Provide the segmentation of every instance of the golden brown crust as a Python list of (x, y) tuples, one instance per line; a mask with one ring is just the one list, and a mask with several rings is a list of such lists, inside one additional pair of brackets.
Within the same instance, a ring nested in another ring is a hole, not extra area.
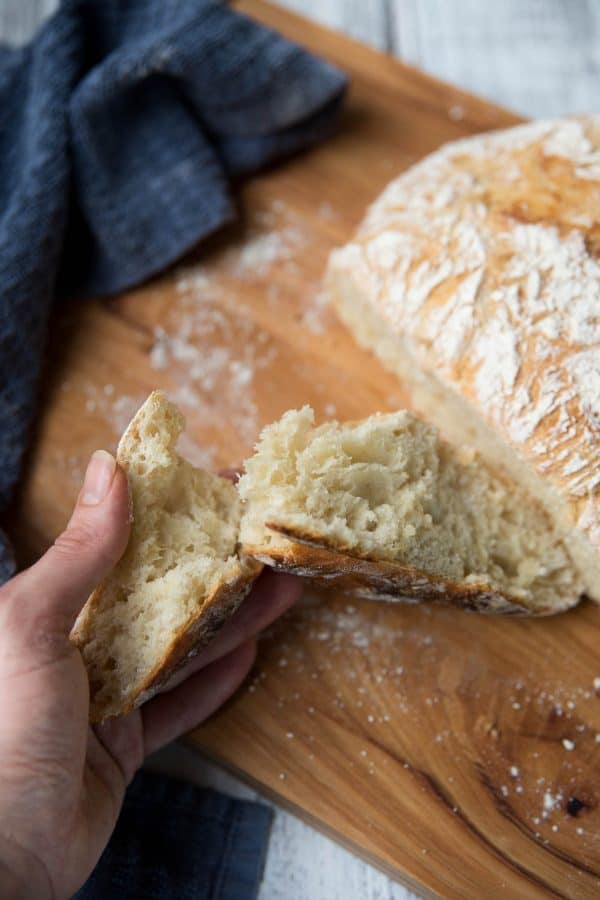
[[(136, 690), (120, 702), (98, 702), (96, 698), (100, 686), (90, 681), (90, 722), (98, 723), (111, 716), (124, 715), (154, 696), (171, 678), (181, 668), (207, 644), (239, 607), (262, 569), (262, 565), (258, 561), (248, 560), (244, 569), (234, 581), (219, 584), (211, 596), (203, 605), (201, 609), (173, 634), (162, 656), (153, 669), (137, 686)], [(101, 584), (88, 600), (83, 616), (70, 637), (81, 650), (86, 642), (86, 620), (93, 620), (94, 608), (101, 601), (103, 588)]]
[(363, 555), (352, 549), (326, 543), (321, 536), (272, 522), (267, 527), (289, 539), (284, 546), (245, 546), (244, 551), (274, 568), (306, 577), (319, 584), (330, 585), (334, 582), (337, 589), (355, 596), (370, 599), (418, 603), (424, 601), (443, 604), (490, 614), (529, 616), (542, 616), (557, 613), (557, 608), (531, 608), (523, 601), (480, 583), (466, 584), (427, 574), (415, 568), (392, 561), (378, 559)]

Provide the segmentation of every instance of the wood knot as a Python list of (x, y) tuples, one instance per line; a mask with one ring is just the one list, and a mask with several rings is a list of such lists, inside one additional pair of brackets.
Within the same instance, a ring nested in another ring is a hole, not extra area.
[(577, 817), (580, 812), (585, 809), (588, 808), (588, 804), (576, 797), (572, 796), (567, 800), (566, 810), (567, 814), (572, 817)]

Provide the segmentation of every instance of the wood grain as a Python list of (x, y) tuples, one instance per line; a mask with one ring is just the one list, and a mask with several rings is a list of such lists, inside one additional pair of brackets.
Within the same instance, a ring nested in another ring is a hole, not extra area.
[[(599, 676), (600, 610), (588, 606), (545, 622), (505, 621), (439, 609), (370, 604), (325, 594), (311, 595), (262, 640), (255, 676), (230, 705), (189, 738), (194, 744), (416, 890), (451, 897), (594, 897), (600, 888), (600, 707), (593, 680)], [(71, 305), (60, 314), (52, 337), (44, 409), (11, 525), (23, 562), (39, 554), (65, 524), (88, 454), (98, 446), (113, 446), (132, 409), (157, 384), (165, 388), (180, 402), (189, 420), (188, 452), (216, 466), (236, 464), (251, 447), (259, 427), (290, 406), (311, 402), (320, 416), (355, 417), (403, 404), (402, 387), (354, 342), (319, 300), (319, 282), (329, 249), (345, 240), (373, 197), (393, 175), (447, 139), (516, 121), (510, 114), (439, 83), (407, 67), (256, 0), (237, 5), (347, 68), (353, 80), (340, 132), (322, 146), (255, 179), (239, 192), (243, 219), (162, 278), (114, 300)]]

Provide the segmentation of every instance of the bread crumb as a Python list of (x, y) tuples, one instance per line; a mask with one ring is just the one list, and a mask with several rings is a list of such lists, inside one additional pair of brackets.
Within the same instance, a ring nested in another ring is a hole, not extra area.
[(329, 221), (333, 221), (339, 219), (339, 214), (331, 203), (327, 201), (322, 201), (317, 209), (317, 213), (320, 219)]
[(463, 106), (459, 104), (455, 104), (448, 108), (448, 117), (453, 121), (462, 121), (465, 115), (465, 111)]

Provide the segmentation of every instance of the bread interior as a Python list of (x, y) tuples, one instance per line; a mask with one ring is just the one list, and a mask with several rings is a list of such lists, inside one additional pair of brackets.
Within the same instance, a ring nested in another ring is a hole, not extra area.
[(577, 602), (581, 587), (567, 551), (541, 505), (503, 475), (488, 469), (473, 451), (461, 452), (440, 439), (436, 430), (406, 411), (373, 416), (358, 423), (341, 424), (330, 422), (315, 428), (313, 410), (288, 411), (279, 421), (263, 430), (255, 455), (249, 459), (238, 489), (247, 506), (241, 529), (242, 543), (249, 548), (282, 549), (289, 543), (276, 528), (293, 532), (294, 537), (373, 559), (395, 561), (428, 574), (466, 584), (482, 584), (525, 602), (530, 609), (563, 608)]
[(155, 392), (138, 413), (122, 438), (117, 456), (128, 476), (134, 515), (130, 540), (124, 556), (90, 601), (75, 629), (89, 676), (94, 705), (106, 711), (122, 706), (163, 662), (168, 646), (198, 615), (220, 585), (235, 581), (248, 565), (237, 554), (241, 506), (236, 487), (226, 479), (194, 467), (176, 454), (175, 445), (185, 422), (175, 407)]

